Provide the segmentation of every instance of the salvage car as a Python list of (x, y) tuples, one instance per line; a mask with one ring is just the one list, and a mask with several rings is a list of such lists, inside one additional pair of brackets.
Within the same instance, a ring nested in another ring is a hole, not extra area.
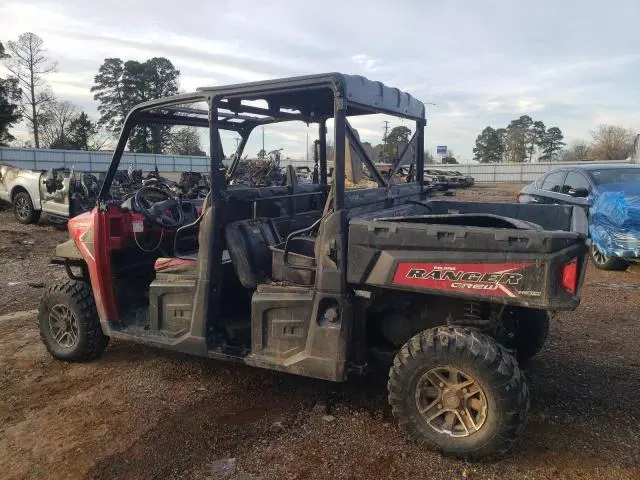
[(458, 171), (447, 171), (451, 179), (457, 182), (460, 186), (464, 188), (472, 186), (475, 184), (475, 178), (469, 175), (465, 175)]
[[(0, 201), (10, 204), (16, 219), (23, 224), (37, 223), (43, 214), (52, 224), (64, 227), (68, 219), (92, 209), (95, 205), (104, 178), (103, 174), (94, 175), (88, 172), (75, 172), (71, 169), (64, 167), (46, 170), (33, 170), (17, 168), (7, 164), (0, 164)], [(176, 194), (193, 199), (206, 197), (209, 190), (208, 177), (198, 172), (182, 172), (178, 182), (172, 181), (159, 175), (157, 168), (143, 177), (142, 170), (135, 170), (130, 167), (128, 170), (120, 170), (113, 176), (112, 200), (123, 200), (131, 196), (143, 185), (154, 186), (171, 191)]]
[(37, 223), (43, 213), (52, 223), (64, 225), (74, 210), (82, 210), (85, 203), (91, 203), (90, 198), (96, 199), (99, 189), (99, 185), (95, 176), (88, 174), (82, 175), (77, 178), (72, 169), (64, 168), (55, 168), (48, 171), (23, 169), (6, 164), (0, 164), (0, 200), (10, 204), (16, 220), (24, 224)]
[[(467, 458), (487, 458), (508, 453), (523, 432), (529, 408), (529, 389), (519, 363), (538, 353), (548, 336), (548, 310), (575, 309), (579, 304), (587, 254), (586, 214), (580, 207), (430, 200), (424, 178), (424, 148), (407, 148), (386, 176), (379, 172), (350, 123), (352, 117), (382, 113), (415, 123), (411, 146), (424, 144), (425, 105), (409, 94), (359, 76), (332, 73), (213, 87), (138, 104), (128, 115), (94, 209), (69, 221), (70, 239), (57, 247), (53, 261), (65, 266), (69, 280), (49, 285), (40, 303), (38, 321), (42, 340), (53, 357), (72, 362), (100, 357), (111, 338), (222, 360), (337, 382), (367, 371), (376, 361), (389, 365), (388, 398), (394, 416), (411, 437), (444, 454)], [(127, 201), (114, 201), (110, 193), (131, 130), (157, 124), (209, 128), (211, 191), (199, 209), (192, 199), (183, 199), (166, 190), (143, 185)], [(319, 142), (319, 183), (301, 185), (292, 174), (283, 186), (233, 185), (248, 137), (261, 126), (289, 121), (317, 125)], [(346, 142), (373, 178), (373, 188), (345, 188)], [(231, 131), (242, 137), (231, 165), (222, 172), (221, 132)], [(332, 121), (335, 152), (333, 180), (327, 181), (327, 122)], [(414, 163), (418, 172), (412, 182), (395, 182), (401, 166)], [(206, 108), (188, 108), (203, 102)], [(259, 98), (266, 108), (254, 105)]]
[(448, 188), (465, 188), (475, 184), (473, 177), (463, 175), (459, 172), (454, 172), (446, 170), (429, 168), (425, 172), (426, 174), (437, 177), (440, 184), (445, 186)]
[[(590, 213), (590, 230), (592, 234), (591, 257), (594, 264), (597, 268), (605, 270), (625, 270), (631, 261), (636, 261), (640, 255), (640, 221), (628, 223), (634, 218), (633, 209), (638, 208), (635, 204), (640, 194), (640, 166), (631, 164), (609, 163), (593, 163), (595, 164), (554, 169), (523, 188), (517, 196), (518, 203), (538, 204), (573, 205), (581, 207)], [(594, 211), (594, 206), (598, 207), (610, 197), (613, 192), (623, 196), (622, 200), (627, 202), (604, 211), (601, 207)], [(627, 219), (618, 218), (623, 212), (626, 204)], [(632, 213), (628, 214), (631, 207)]]

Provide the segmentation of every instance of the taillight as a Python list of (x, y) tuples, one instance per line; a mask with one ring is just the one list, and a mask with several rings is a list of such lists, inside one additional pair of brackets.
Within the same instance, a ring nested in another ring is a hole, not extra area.
[(577, 284), (577, 276), (578, 270), (577, 261), (576, 257), (563, 265), (562, 270), (562, 285), (563, 289), (572, 294), (576, 294)]

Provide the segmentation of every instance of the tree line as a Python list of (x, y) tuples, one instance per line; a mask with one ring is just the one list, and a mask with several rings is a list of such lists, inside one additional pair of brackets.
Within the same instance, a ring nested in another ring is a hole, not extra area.
[(542, 121), (534, 121), (528, 115), (524, 115), (510, 123), (506, 128), (495, 128), (488, 126), (478, 135), (473, 151), (475, 160), (481, 163), (510, 162), (517, 163), (536, 161), (561, 161), (572, 162), (598, 160), (623, 160), (629, 157), (633, 148), (635, 136), (634, 132), (621, 126), (609, 125), (601, 125), (591, 132), (591, 141), (577, 140), (567, 146), (564, 141), (564, 136), (559, 127), (546, 128)]
[(513, 120), (504, 128), (495, 128), (488, 126), (478, 135), (473, 151), (475, 160), (481, 163), (508, 162), (517, 163), (532, 162), (535, 154), (538, 161), (552, 161), (556, 159), (565, 144), (563, 140), (564, 136), (560, 128), (554, 126), (547, 129), (543, 121), (534, 121), (529, 115), (523, 115), (517, 119)]
[(591, 141), (577, 140), (573, 142), (565, 149), (561, 153), (560, 160), (569, 162), (586, 161), (611, 160), (622, 160), (628, 158), (631, 154), (634, 146), (635, 134), (632, 130), (619, 126), (611, 125), (601, 125), (591, 132)]
[[(98, 104), (99, 119), (95, 120), (70, 102), (56, 98), (47, 81), (47, 75), (57, 71), (57, 64), (49, 59), (41, 37), (27, 31), (16, 40), (7, 42), (6, 49), (0, 41), (0, 57), (9, 73), (8, 78), (0, 78), (0, 145), (6, 145), (15, 140), (9, 129), (22, 120), (29, 126), (35, 148), (99, 150), (117, 136), (128, 112), (138, 103), (164, 96), (179, 94), (179, 72), (167, 58), (155, 57), (142, 62), (132, 60), (124, 61), (118, 58), (106, 58), (96, 74), (91, 91)], [(179, 127), (142, 125), (135, 127), (129, 138), (128, 146), (130, 151), (140, 153), (167, 153), (179, 155), (204, 155), (197, 130), (192, 127)]]

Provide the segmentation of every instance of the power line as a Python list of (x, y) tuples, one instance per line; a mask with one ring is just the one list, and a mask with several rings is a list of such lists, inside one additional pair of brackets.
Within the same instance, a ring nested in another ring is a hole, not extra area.
[(389, 121), (386, 120), (382, 122), (385, 124), (384, 128), (384, 132), (383, 141), (386, 143), (388, 133), (389, 125)]

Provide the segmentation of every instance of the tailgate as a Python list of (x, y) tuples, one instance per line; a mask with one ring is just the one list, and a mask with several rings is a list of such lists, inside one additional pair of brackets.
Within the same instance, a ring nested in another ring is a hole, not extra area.
[(348, 258), (348, 282), (355, 284), (485, 300), (545, 309), (571, 309), (577, 307), (586, 264), (588, 247), (585, 235), (558, 231), (537, 231), (417, 224), (380, 221), (353, 220), (350, 225)]

